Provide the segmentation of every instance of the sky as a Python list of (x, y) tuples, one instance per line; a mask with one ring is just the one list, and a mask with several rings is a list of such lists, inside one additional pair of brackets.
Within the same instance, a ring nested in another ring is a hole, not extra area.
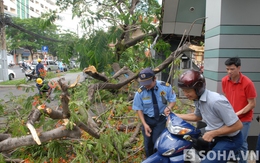
[(82, 32), (81, 28), (80, 30), (79, 21), (81, 21), (77, 18), (73, 18), (72, 20), (72, 14), (71, 10), (66, 10), (68, 11), (65, 11), (61, 13), (59, 13), (59, 16), (61, 16), (62, 20), (58, 20), (56, 23), (56, 24), (61, 26), (63, 30), (69, 30), (79, 34), (83, 33)]

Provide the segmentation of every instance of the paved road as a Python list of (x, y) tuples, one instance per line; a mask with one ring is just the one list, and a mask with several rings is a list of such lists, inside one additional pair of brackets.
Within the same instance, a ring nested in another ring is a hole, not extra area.
[[(4, 99), (5, 101), (9, 101), (10, 95), (9, 97), (6, 95), (13, 94), (17, 96), (24, 94), (27, 95), (32, 95), (38, 92), (36, 88), (35, 87), (34, 92), (32, 92), (26, 93), (25, 91), (16, 89), (16, 87), (14, 86), (6, 85), (8, 86), (2, 85), (0, 85), (0, 99)], [(84, 78), (81, 71), (76, 73), (64, 73), (64, 76), (58, 77), (51, 79), (52, 80), (56, 81), (61, 78), (65, 78), (65, 81), (70, 82), (74, 82), (79, 74), (80, 76), (80, 82), (84, 80)], [(27, 84), (34, 85), (35, 85), (34, 81)], [(23, 78), (23, 74), (21, 71), (21, 78)], [(16, 69), (16, 71), (19, 71), (19, 69)]]
[(21, 79), (25, 77), (25, 76), (21, 69), (18, 65), (13, 66), (15, 67), (9, 68), (9, 69), (13, 70), (16, 74), (16, 78), (14, 79)]

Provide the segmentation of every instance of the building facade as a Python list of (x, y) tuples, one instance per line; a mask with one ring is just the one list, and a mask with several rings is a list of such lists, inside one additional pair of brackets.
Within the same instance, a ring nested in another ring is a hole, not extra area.
[(256, 107), (254, 110), (254, 117), (250, 128), (248, 141), (250, 149), (254, 149), (258, 134), (260, 133), (259, 124), (256, 120), (256, 118), (260, 113), (259, 105), (260, 101), (260, 62), (260, 21), (258, 16), (260, 12), (258, 9), (260, 6), (260, 1), (256, 0), (245, 1), (241, 0), (214, 0), (216, 1), (208, 0), (206, 2), (206, 11), (205, 42), (204, 65), (204, 74), (207, 79), (207, 88), (222, 93), (221, 79), (226, 75), (226, 67), (224, 63), (227, 58), (232, 57), (241, 57), (241, 72), (253, 81), (257, 91), (258, 96), (256, 100)]
[[(199, 36), (202, 34), (201, 23), (203, 16), (205, 19), (205, 37), (204, 41), (205, 45), (204, 52), (204, 61), (203, 59), (204, 68), (203, 73), (206, 78), (206, 85), (207, 89), (221, 93), (223, 93), (222, 90), (221, 79), (227, 74), (226, 70), (225, 61), (231, 57), (240, 57), (242, 63), (241, 68), (241, 72), (250, 78), (254, 82), (258, 96), (256, 100), (257, 105), (254, 111), (254, 116), (251, 125), (248, 139), (249, 149), (255, 149), (255, 143), (260, 132), (259, 125), (255, 118), (260, 115), (259, 103), (260, 103), (260, 42), (259, 43), (260, 35), (260, 23), (259, 14), (260, 0), (252, 0), (248, 1), (240, 0), (196, 0), (192, 1), (178, 0), (164, 0), (164, 12), (162, 32), (164, 34), (168, 34), (183, 35), (185, 30), (187, 31), (191, 28), (189, 35)], [(171, 42), (174, 51), (179, 43), (179, 42)], [(200, 21), (193, 22), (197, 19)]]
[(35, 17), (39, 17), (44, 13), (51, 11), (53, 11), (57, 9), (57, 7), (54, 0), (5, 0), (4, 3), (4, 8), (5, 8), (4, 12), (13, 16), (18, 17), (22, 19), (30, 18)]

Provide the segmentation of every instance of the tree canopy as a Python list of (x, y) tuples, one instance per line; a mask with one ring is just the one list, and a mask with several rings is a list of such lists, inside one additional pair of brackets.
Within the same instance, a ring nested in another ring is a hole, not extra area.
[[(53, 55), (54, 56), (60, 55), (64, 53), (65, 54), (67, 53), (66, 48), (62, 48), (67, 46), (68, 44), (72, 44), (74, 39), (72, 38), (76, 38), (75, 33), (69, 32), (65, 33), (61, 33), (59, 27), (53, 24), (48, 24), (48, 26), (46, 26), (46, 22), (43, 17), (38, 18), (22, 19), (15, 17), (8, 17), (6, 32), (7, 40), (7, 49), (10, 51), (14, 49), (18, 49), (21, 48), (30, 50), (30, 52), (33, 59), (33, 54), (37, 52), (37, 50), (40, 50), (42, 46), (47, 46), (49, 47), (49, 51), (48, 53)], [(67, 55), (62, 55), (65, 56)]]
[(106, 67), (114, 62), (126, 62), (132, 59), (135, 55), (144, 56), (144, 51), (148, 48), (157, 34), (161, 34), (158, 28), (158, 21), (161, 17), (161, 7), (156, 0), (150, 0), (116, 1), (112, 0), (96, 1), (88, 1), (80, 0), (76, 1), (58, 0), (57, 3), (63, 11), (72, 6), (72, 12), (74, 17), (79, 17), (81, 20), (81, 26), (84, 30), (83, 38), (73, 47), (74, 51), (78, 53), (82, 68), (93, 65), (100, 71), (104, 71), (104, 67)]

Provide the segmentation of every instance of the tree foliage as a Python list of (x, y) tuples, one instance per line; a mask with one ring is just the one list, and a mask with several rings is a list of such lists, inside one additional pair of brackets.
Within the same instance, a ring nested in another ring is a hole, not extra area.
[(49, 21), (43, 19), (49, 15), (47, 14), (40, 18), (21, 19), (16, 17), (9, 18), (12, 21), (8, 21), (7, 24), (6, 33), (8, 45), (7, 49), (11, 51), (11, 50), (15, 49), (19, 49), (21, 48), (30, 50), (31, 55), (33, 59), (33, 54), (40, 50), (42, 46), (48, 46), (49, 48), (48, 53), (54, 56), (62, 56), (66, 59), (67, 49), (63, 47), (68, 47), (74, 43), (76, 38), (75, 34), (69, 31), (66, 33), (61, 33), (59, 27), (53, 24), (45, 23)]
[[(38, 50), (42, 48), (40, 46), (48, 44), (48, 42), (36, 36), (34, 36), (24, 32), (22, 32), (18, 29), (11, 27), (13, 26), (7, 26), (6, 31), (7, 39), (9, 43), (9, 47), (6, 47), (10, 50), (22, 48), (30, 50), (31, 54), (31, 55)], [(50, 28), (44, 30), (40, 28), (39, 24), (41, 19), (39, 18), (24, 19), (16, 18), (12, 18), (12, 22), (16, 24), (18, 26), (33, 32), (38, 35), (48, 35), (52, 36), (56, 35), (56, 27), (53, 25), (49, 27)]]
[[(79, 55), (79, 60), (81, 63), (81, 68), (91, 65), (93, 65), (100, 71), (105, 71), (105, 69), (114, 62), (126, 62), (135, 59), (136, 56), (143, 57), (145, 49), (147, 49), (155, 36), (160, 33), (158, 29), (158, 25), (154, 20), (160, 19), (161, 15), (161, 8), (156, 0), (144, 0), (122, 1), (109, 0), (97, 1), (89, 1), (79, 0), (75, 1), (63, 0), (58, 0), (57, 3), (63, 11), (71, 7), (72, 7), (73, 16), (81, 18), (81, 27), (84, 29), (83, 38), (72, 47), (74, 54)], [(130, 54), (134, 52), (134, 55)]]

